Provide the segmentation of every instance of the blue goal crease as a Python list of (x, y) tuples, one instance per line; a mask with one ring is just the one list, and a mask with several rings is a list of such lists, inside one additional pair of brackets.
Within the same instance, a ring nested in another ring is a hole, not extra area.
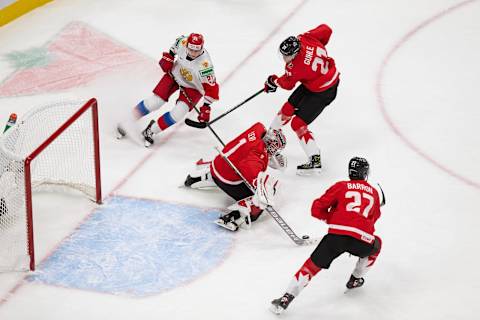
[(217, 227), (213, 222), (218, 216), (220, 212), (216, 210), (208, 210), (182, 205), (124, 197), (113, 197), (100, 208), (95, 211), (54, 253), (38, 266), (37, 271), (27, 280), (53, 285), (130, 296), (145, 296), (160, 293), (188, 283), (213, 269), (225, 259), (233, 243), (233, 233)]

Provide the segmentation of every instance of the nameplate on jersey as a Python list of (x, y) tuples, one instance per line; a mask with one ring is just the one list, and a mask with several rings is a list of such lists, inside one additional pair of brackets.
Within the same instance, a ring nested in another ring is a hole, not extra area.
[(206, 68), (199, 71), (201, 76), (204, 77), (206, 77), (213, 74), (213, 67), (208, 67), (210, 68)]

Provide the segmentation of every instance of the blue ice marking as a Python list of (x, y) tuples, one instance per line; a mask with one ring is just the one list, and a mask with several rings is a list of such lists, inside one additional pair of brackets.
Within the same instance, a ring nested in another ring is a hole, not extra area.
[(35, 282), (122, 295), (143, 296), (160, 293), (187, 283), (204, 274), (224, 260), (233, 242), (233, 233), (217, 227), (212, 221), (218, 217), (219, 212), (214, 210), (206, 211), (197, 208), (148, 200), (142, 200), (123, 197), (114, 197), (91, 215), (89, 219), (46, 260), (38, 267), (36, 272), (28, 280)]

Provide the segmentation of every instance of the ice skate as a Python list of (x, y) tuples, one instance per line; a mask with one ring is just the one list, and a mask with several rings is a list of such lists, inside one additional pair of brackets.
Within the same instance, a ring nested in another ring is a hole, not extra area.
[(239, 211), (235, 210), (236, 211), (231, 211), (231, 212), (219, 217), (219, 219), (215, 220), (214, 223), (218, 225), (231, 231), (237, 231), (242, 223), (242, 217)]
[(275, 299), (271, 302), (270, 311), (278, 315), (282, 314), (287, 308), (294, 298), (294, 296), (288, 293), (285, 293), (281, 298)]
[(321, 164), (321, 159), (320, 155), (315, 155), (311, 156), (310, 161), (304, 164), (297, 166), (297, 174), (300, 175), (308, 175), (317, 174), (321, 172), (322, 165)]
[(364, 282), (364, 278), (356, 278), (355, 276), (351, 275), (349, 280), (346, 285), (347, 289), (353, 289), (358, 288), (362, 286), (363, 286)]
[(155, 120), (151, 120), (146, 128), (141, 133), (144, 139), (144, 144), (147, 148), (154, 144), (153, 136), (154, 134), (151, 128), (152, 126), (155, 122)]

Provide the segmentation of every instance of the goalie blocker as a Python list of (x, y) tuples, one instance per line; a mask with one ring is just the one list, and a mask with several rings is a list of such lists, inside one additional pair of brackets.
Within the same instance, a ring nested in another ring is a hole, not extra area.
[[(186, 187), (199, 188), (218, 187), (237, 202), (227, 208), (231, 211), (218, 219), (215, 223), (230, 230), (235, 231), (242, 225), (249, 227), (250, 223), (258, 219), (267, 205), (272, 205), (278, 181), (265, 172), (273, 156), (278, 154), (285, 146), (286, 141), (283, 133), (279, 130), (268, 132), (263, 124), (257, 123), (226, 144), (221, 153), (234, 165), (249, 184), (256, 187), (256, 192), (252, 191), (244, 181), (219, 154), (205, 169), (188, 175), (184, 183)], [(281, 164), (286, 165), (286, 159), (282, 158)], [(274, 162), (279, 169), (280, 162)]]

